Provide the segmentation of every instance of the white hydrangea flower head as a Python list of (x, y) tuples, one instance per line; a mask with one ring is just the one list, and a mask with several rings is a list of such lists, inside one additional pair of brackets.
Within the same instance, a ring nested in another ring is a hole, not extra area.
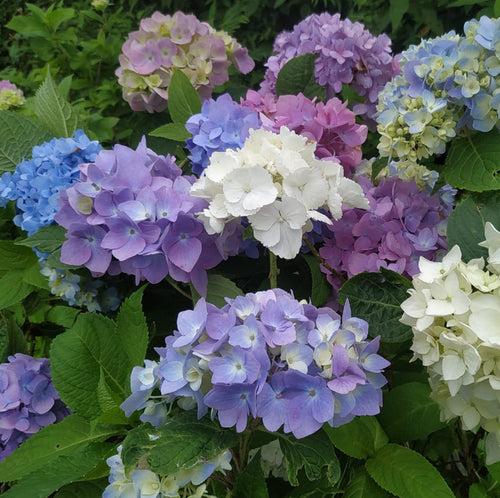
[(489, 256), (486, 263), (482, 258), (472, 260), (467, 263), (461, 261), (461, 252), (458, 246), (453, 247), (441, 262), (431, 262), (421, 258), (419, 265), (420, 273), (413, 278), (413, 288), (409, 290), (410, 297), (401, 304), (403, 312), (402, 322), (411, 326), (413, 331), (413, 360), (418, 359), (427, 367), (433, 398), (440, 404), (442, 420), (460, 417), (464, 430), (476, 430), (481, 426), (488, 434), (485, 444), (488, 464), (500, 461), (500, 234), (490, 222), (485, 225), (485, 241), (479, 245), (488, 248)]
[(241, 149), (213, 153), (208, 166), (192, 187), (191, 194), (208, 200), (210, 205), (198, 215), (203, 222), (208, 233), (220, 233), (228, 222), (236, 218), (246, 217), (252, 227), (255, 238), (279, 257), (291, 259), (297, 255), (301, 247), (303, 234), (312, 229), (312, 220), (330, 223), (328, 217), (318, 210), (327, 209), (336, 220), (342, 218), (342, 206), (368, 209), (368, 203), (359, 184), (343, 176), (343, 167), (336, 160), (318, 160), (314, 155), (316, 147), (315, 143), (283, 126), (278, 134), (263, 129), (253, 130)]

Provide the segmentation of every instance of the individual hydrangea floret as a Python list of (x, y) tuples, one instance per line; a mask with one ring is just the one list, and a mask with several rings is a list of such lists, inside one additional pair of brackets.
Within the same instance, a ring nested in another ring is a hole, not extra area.
[(315, 152), (316, 157), (323, 159), (335, 158), (342, 164), (346, 176), (352, 176), (354, 169), (360, 162), (362, 157), (361, 148), (367, 137), (367, 127), (356, 123), (355, 114), (346, 107), (348, 106), (337, 98), (332, 98), (325, 102), (315, 102), (307, 98), (303, 94), (293, 95), (285, 95), (276, 97), (272, 94), (263, 94), (249, 89), (242, 104), (259, 112), (263, 127), (276, 133), (284, 126), (316, 142), (317, 146)]
[(273, 48), (273, 54), (266, 63), (267, 70), (261, 88), (262, 93), (274, 93), (278, 73), (287, 61), (296, 56), (312, 52), (317, 55), (315, 62), (315, 75), (317, 83), (326, 87), (328, 97), (340, 93), (344, 84), (348, 85), (364, 99), (364, 103), (356, 106), (356, 112), (366, 114), (369, 118), (374, 115), (378, 93), (393, 76), (399, 73), (399, 64), (397, 58), (393, 57), (391, 50), (391, 41), (387, 35), (374, 36), (360, 22), (353, 22), (348, 19), (342, 20), (339, 14), (322, 13), (310, 15), (295, 26), (291, 32), (284, 31), (277, 36)]
[(8, 362), (0, 364), (0, 461), (5, 458), (11, 453), (24, 441), (44, 427), (59, 421), (67, 415), (68, 411), (62, 402), (52, 382), (48, 359), (34, 358), (24, 354), (18, 353), (8, 357)]
[(368, 204), (360, 186), (353, 181), (344, 177), (342, 166), (334, 159), (320, 160), (314, 156), (317, 144), (283, 126), (278, 133), (261, 129), (252, 131), (241, 149), (213, 153), (208, 166), (192, 188), (192, 194), (208, 200), (210, 204), (199, 215), (209, 233), (221, 233), (227, 223), (235, 219), (246, 218), (252, 228), (254, 237), (277, 256), (290, 259), (297, 255), (301, 247), (303, 234), (312, 230), (312, 221), (317, 220), (329, 223), (329, 218), (317, 210), (323, 208), (329, 210), (334, 219), (340, 219), (342, 215), (342, 205), (365, 208)]
[(500, 234), (490, 222), (485, 227), (486, 239), (481, 245), (489, 248), (488, 267), (482, 258), (474, 259), (466, 263), (461, 260), (461, 250), (455, 245), (440, 262), (432, 262), (422, 257), (419, 264), (420, 273), (413, 278), (413, 288), (409, 290), (410, 297), (400, 305), (404, 313), (401, 321), (411, 326), (414, 334), (412, 348), (414, 359), (420, 359), (427, 369), (433, 397), (440, 405), (443, 420), (460, 417), (464, 429), (475, 431), (481, 427), (488, 433), (486, 439), (487, 465), (500, 460), (500, 358), (500, 269), (498, 265), (500, 250)]
[(187, 469), (181, 468), (176, 473), (164, 476), (160, 476), (143, 465), (127, 472), (123, 463), (121, 455), (122, 451), (121, 444), (117, 449), (117, 454), (107, 459), (107, 463), (110, 469), (109, 484), (103, 492), (102, 498), (134, 498), (138, 497), (165, 498), (169, 497), (177, 498), (181, 497), (190, 498), (217, 498), (208, 494), (206, 482), (214, 473), (219, 472), (223, 474), (232, 469), (231, 463), (232, 457), (230, 450), (225, 450), (210, 460), (199, 463)]
[(187, 120), (186, 128), (193, 136), (185, 143), (190, 153), (189, 158), (192, 164), (193, 173), (200, 174), (206, 167), (213, 152), (242, 147), (249, 134), (250, 129), (260, 129), (260, 121), (257, 113), (233, 101), (229, 94), (223, 94), (215, 100), (211, 99), (204, 102), (200, 113), (194, 115)]
[(14, 84), (7, 80), (0, 80), (0, 111), (18, 107), (22, 106), (25, 102), (25, 98), (23, 92)]
[(66, 264), (87, 267), (95, 277), (108, 273), (112, 275), (123, 273), (134, 275), (138, 284), (142, 279), (156, 284), (168, 275), (180, 282), (191, 282), (201, 294), (205, 294), (207, 282), (206, 270), (214, 267), (228, 255), (237, 253), (239, 248), (238, 232), (233, 230), (235, 236), (209, 236), (195, 214), (206, 207), (206, 201), (190, 195), (190, 189), (195, 177), (183, 176), (173, 156), (161, 156), (148, 149), (144, 139), (135, 150), (121, 145), (115, 145), (113, 149), (103, 151), (96, 157), (95, 162), (81, 165), (79, 181), (61, 195), (61, 208), (54, 219), (67, 230), (66, 239), (61, 251), (61, 261)]
[(332, 285), (337, 288), (341, 282), (328, 268), (332, 268), (350, 277), (363, 272), (377, 272), (383, 267), (410, 277), (418, 273), (418, 260), (422, 256), (433, 261), (446, 247), (446, 240), (444, 236), (446, 221), (451, 207), (443, 203), (438, 194), (432, 195), (419, 190), (415, 182), (402, 180), (395, 177), (384, 179), (375, 187), (367, 177), (361, 177), (357, 181), (362, 185), (370, 206), (368, 210), (352, 209), (344, 211), (343, 217), (324, 228), (324, 244), (318, 251), (328, 267), (322, 267)]
[(155, 12), (151, 17), (142, 19), (139, 30), (130, 33), (122, 48), (119, 68), (115, 71), (123, 91), (123, 96), (134, 111), (160, 112), (167, 107), (168, 87), (174, 70), (180, 70), (187, 76), (203, 98), (208, 98), (215, 86), (223, 84), (229, 79), (228, 68), (232, 64), (245, 75), (254, 68), (254, 63), (247, 50), (225, 32), (214, 30), (208, 23), (199, 21), (195, 16), (177, 12), (171, 16)]
[(13, 172), (6, 172), (0, 178), (0, 205), (4, 206), (10, 201), (16, 201), (17, 214), (14, 218), (14, 223), (32, 235), (41, 228), (52, 223), (59, 206), (59, 195), (78, 179), (80, 165), (94, 160), (101, 149), (98, 141), (90, 141), (83, 131), (77, 130), (72, 138), (55, 138), (43, 144), (34, 147), (31, 159), (21, 162)]
[(382, 387), (387, 382), (382, 372), (390, 363), (377, 354), (380, 337), (368, 341), (368, 323), (352, 316), (347, 302), (342, 317), (329, 308), (320, 308), (298, 301), (280, 288), (230, 299), (221, 309), (200, 299), (193, 310), (180, 312), (174, 334), (166, 338), (165, 347), (157, 349), (160, 357), (159, 362), (146, 362), (145, 367), (134, 367), (131, 379), (132, 395), (121, 405), (128, 417), (134, 410), (144, 410), (140, 419), (159, 425), (163, 423), (170, 405), (174, 403), (185, 409), (197, 407), (200, 418), (211, 408), (223, 427), (235, 427), (238, 432), (244, 431), (251, 419), (259, 419), (268, 431), (274, 432), (282, 429), (300, 439), (314, 433), (327, 422), (335, 427), (348, 422), (356, 416), (378, 414), (382, 401)]
[(382, 156), (387, 156), (399, 162), (401, 169), (406, 169), (426, 158), (443, 153), (448, 142), (464, 127), (486, 133), (500, 124), (500, 92), (497, 87), (500, 80), (500, 19), (493, 19), (483, 16), (479, 21), (473, 20), (465, 23), (463, 37), (452, 31), (435, 39), (422, 40), (420, 44), (409, 48), (401, 56), (402, 75), (393, 79), (379, 95), (377, 122), (380, 135), (379, 150)]

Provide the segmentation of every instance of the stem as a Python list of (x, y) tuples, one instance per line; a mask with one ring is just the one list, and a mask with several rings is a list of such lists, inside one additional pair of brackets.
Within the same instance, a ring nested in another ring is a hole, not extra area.
[(165, 280), (176, 290), (185, 297), (191, 301), (192, 297), (192, 296), (182, 289), (171, 277), (167, 276)]
[(277, 288), (277, 282), (279, 271), (277, 261), (277, 256), (269, 250), (269, 274), (270, 288), (272, 289)]
[(311, 252), (319, 261), (322, 266), (323, 266), (335, 276), (342, 280), (344, 280), (343, 279), (342, 275), (324, 260), (310, 240), (306, 237), (304, 237), (303, 240)]

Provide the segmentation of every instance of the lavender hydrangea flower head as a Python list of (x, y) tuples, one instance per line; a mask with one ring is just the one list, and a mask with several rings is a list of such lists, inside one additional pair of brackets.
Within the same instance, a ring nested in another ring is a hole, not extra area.
[(194, 215), (205, 208), (207, 202), (191, 196), (189, 191), (195, 178), (182, 175), (172, 156), (161, 156), (148, 149), (144, 140), (134, 150), (120, 144), (98, 154), (95, 162), (81, 165), (79, 181), (61, 195), (61, 207), (55, 218), (60, 225), (67, 229), (67, 239), (62, 248), (60, 260), (64, 263), (88, 268), (94, 276), (125, 273), (135, 276), (137, 282), (145, 280), (156, 284), (169, 275), (177, 281), (190, 282), (203, 294), (206, 290), (207, 278), (206, 270), (215, 266), (228, 255), (237, 253), (239, 246), (236, 237), (225, 238), (222, 244), (217, 237), (206, 234), (201, 222)]
[(318, 143), (314, 154), (319, 158), (335, 158), (342, 164), (346, 176), (352, 176), (353, 170), (361, 162), (361, 145), (365, 142), (367, 135), (367, 127), (356, 123), (354, 113), (343, 103), (337, 98), (331, 98), (325, 103), (312, 101), (302, 94), (294, 95), (285, 95), (277, 97), (271, 94), (264, 94), (249, 89), (242, 104), (259, 112), (263, 128), (277, 133), (283, 125), (299, 134), (305, 136)]
[(55, 423), (65, 417), (68, 413), (52, 383), (48, 359), (35, 358), (19, 353), (8, 358), (8, 362), (0, 364), (0, 461), (9, 455), (25, 440), (45, 426)]
[(327, 95), (332, 96), (340, 92), (343, 84), (349, 84), (360, 96), (364, 97), (365, 102), (356, 108), (356, 112), (365, 114), (369, 117), (374, 116), (378, 93), (389, 80), (400, 71), (398, 60), (391, 54), (391, 40), (384, 34), (374, 37), (360, 22), (352, 22), (348, 19), (342, 20), (339, 14), (322, 13), (310, 15), (299, 23), (289, 32), (285, 31), (279, 34), (274, 43), (273, 54), (266, 63), (267, 70), (261, 88), (262, 93), (274, 92), (277, 76), (284, 64), (293, 57), (307, 53), (315, 53), (317, 56), (315, 64), (315, 74), (317, 83), (327, 88)]
[[(121, 406), (129, 416), (134, 410), (142, 410), (159, 396), (146, 400), (153, 393), (159, 390), (160, 401), (155, 402), (164, 408), (174, 403), (185, 409), (197, 407), (200, 418), (211, 408), (223, 427), (235, 427), (239, 433), (246, 428), (250, 419), (260, 419), (268, 431), (283, 430), (300, 438), (318, 431), (325, 422), (335, 426), (346, 423), (358, 415), (373, 415), (379, 412), (382, 401), (381, 387), (387, 383), (382, 372), (390, 363), (378, 355), (379, 339), (368, 340), (368, 323), (352, 316), (347, 302), (342, 317), (329, 308), (319, 308), (304, 302), (300, 302), (280, 288), (227, 299), (225, 307), (219, 308), (200, 299), (193, 310), (181, 312), (178, 317), (177, 330), (167, 338), (165, 347), (157, 349), (160, 357), (158, 364), (147, 361), (145, 367), (135, 368), (132, 377), (132, 394)], [(164, 415), (157, 423), (164, 423), (167, 409)]]
[(260, 120), (256, 112), (233, 101), (229, 94), (223, 94), (215, 100), (210, 99), (203, 103), (201, 113), (194, 115), (187, 120), (186, 128), (193, 136), (185, 143), (190, 153), (189, 159), (191, 159), (193, 172), (199, 175), (208, 164), (211, 154), (216, 151), (223, 151), (227, 149), (242, 147), (249, 134), (249, 130), (260, 128)]
[(187, 15), (179, 11), (171, 16), (155, 12), (151, 17), (142, 19), (139, 30), (130, 33), (122, 48), (119, 67), (116, 72), (119, 82), (123, 89), (123, 96), (134, 111), (158, 112), (164, 110), (167, 104), (169, 83), (174, 70), (178, 69), (188, 76), (194, 86), (203, 98), (208, 98), (215, 86), (225, 83), (228, 79), (228, 68), (232, 64), (245, 75), (254, 68), (254, 62), (249, 56), (247, 50), (225, 32), (218, 32), (205, 22), (201, 22), (193, 15)]
[(0, 110), (6, 110), (24, 105), (25, 101), (24, 95), (22, 91), (14, 84), (7, 80), (0, 80)]
[(0, 205), (5, 206), (8, 201), (16, 201), (17, 213), (13, 222), (31, 235), (43, 227), (52, 223), (59, 206), (59, 195), (78, 179), (80, 164), (93, 161), (102, 148), (97, 141), (90, 141), (83, 131), (77, 130), (72, 138), (56, 138), (33, 148), (31, 159), (21, 162), (13, 172), (6, 172), (0, 178)]
[[(368, 178), (361, 176), (358, 180), (362, 186), (370, 204), (369, 210), (351, 209), (345, 211), (342, 218), (324, 227), (324, 244), (319, 251), (321, 256), (330, 267), (351, 277), (362, 272), (377, 272), (383, 267), (411, 277), (418, 272), (418, 261), (421, 256), (434, 260), (446, 247), (446, 240), (444, 236), (446, 220), (452, 205), (443, 203), (438, 194), (432, 195), (421, 191), (414, 181), (406, 181), (393, 177), (382, 180), (378, 186), (374, 186)], [(327, 268), (321, 267), (334, 287), (338, 287), (340, 283)]]

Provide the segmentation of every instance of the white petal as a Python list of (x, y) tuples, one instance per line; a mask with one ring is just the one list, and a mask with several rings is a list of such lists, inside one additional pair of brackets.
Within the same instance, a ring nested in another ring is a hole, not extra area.
[(442, 365), (443, 377), (445, 381), (459, 379), (466, 371), (465, 365), (463, 361), (459, 356), (453, 354), (443, 355)]

